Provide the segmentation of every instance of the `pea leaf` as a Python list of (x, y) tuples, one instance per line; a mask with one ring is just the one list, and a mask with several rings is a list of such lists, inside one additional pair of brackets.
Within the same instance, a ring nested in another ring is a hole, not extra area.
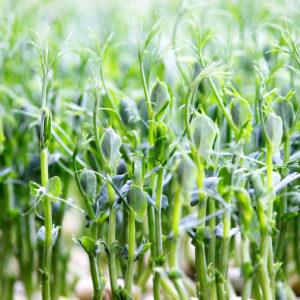
[(97, 245), (95, 240), (89, 237), (85, 236), (82, 236), (78, 241), (82, 247), (86, 252), (88, 254), (94, 256), (98, 253), (99, 253), (99, 246)]
[[(37, 241), (38, 245), (43, 246), (44, 246), (45, 238), (45, 227), (43, 224), (39, 229), (37, 233)], [(58, 233), (60, 228), (60, 226), (53, 226), (52, 231), (52, 238), (51, 243), (52, 241), (52, 247), (54, 246), (56, 242), (58, 237)]]
[(251, 205), (251, 199), (249, 193), (244, 188), (238, 187), (239, 188), (235, 188), (235, 197), (236, 197), (242, 218), (242, 225), (243, 225), (246, 232), (248, 232), (250, 227), (251, 220), (253, 215), (253, 209)]
[(121, 157), (120, 149), (121, 145), (121, 139), (115, 132), (112, 128), (107, 128), (102, 135), (100, 143), (101, 149), (102, 154), (105, 161), (109, 167), (110, 168), (115, 170), (118, 165), (119, 161)]
[(230, 108), (233, 121), (238, 128), (240, 129), (252, 120), (252, 116), (251, 109), (249, 104), (246, 100), (242, 99), (234, 99), (230, 104)]
[(266, 129), (268, 141), (272, 144), (274, 151), (277, 151), (281, 143), (281, 141), (283, 133), (283, 127), (282, 118), (274, 113), (270, 113), (267, 118), (266, 121)]
[(37, 196), (38, 194), (38, 192), (41, 187), (40, 185), (32, 181), (29, 182), (30, 191), (33, 196)]
[(126, 99), (122, 99), (120, 105), (120, 116), (123, 123), (127, 126), (131, 128), (133, 128), (135, 125), (138, 119), (138, 113), (137, 108), (135, 104), (131, 99), (127, 98)]
[(273, 108), (276, 114), (280, 116), (282, 119), (283, 123), (283, 127), (284, 133), (288, 133), (291, 128), (293, 124), (294, 120), (294, 110), (293, 106), (290, 101), (289, 101), (285, 99), (281, 99), (274, 103)]
[(147, 207), (147, 199), (143, 191), (139, 187), (135, 185), (131, 185), (131, 186), (127, 194), (127, 198), (129, 206), (133, 209), (135, 216), (136, 221), (138, 222), (142, 222), (146, 213)]
[(134, 259), (135, 261), (139, 259), (142, 256), (150, 249), (151, 245), (151, 243), (147, 243), (144, 241), (142, 241), (138, 248), (136, 250), (135, 255), (135, 259)]
[(82, 187), (84, 191), (88, 197), (95, 198), (96, 195), (97, 181), (95, 174), (91, 171), (87, 170), (84, 170), (80, 175), (80, 182)]
[(42, 149), (43, 149), (47, 148), (52, 136), (52, 117), (51, 110), (48, 108), (44, 108), (41, 113), (41, 120), (40, 143)]
[(154, 107), (155, 117), (158, 121), (159, 120), (165, 111), (168, 106), (170, 102), (170, 96), (166, 84), (160, 81), (157, 81), (153, 87), (151, 93), (151, 102)]
[(61, 193), (61, 188), (62, 190), (60, 178), (58, 176), (54, 176), (49, 179), (46, 186), (46, 190), (47, 194), (49, 194), (54, 197), (58, 197)]
[(184, 155), (177, 166), (176, 171), (175, 169), (176, 174), (176, 178), (179, 185), (181, 186), (182, 190), (188, 191), (192, 188), (194, 183), (192, 179), (194, 178), (195, 172), (195, 166), (193, 162), (188, 156)]
[(213, 145), (217, 132), (217, 128), (213, 121), (207, 116), (203, 114), (199, 115), (193, 119), (190, 125), (192, 142), (198, 153), (204, 160), (206, 160), (210, 154), (212, 150)]

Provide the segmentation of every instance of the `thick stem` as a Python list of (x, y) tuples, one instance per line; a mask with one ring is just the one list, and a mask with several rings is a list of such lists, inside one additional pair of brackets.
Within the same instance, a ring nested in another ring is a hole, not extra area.
[[(271, 222), (273, 218), (273, 204), (274, 198), (273, 177), (273, 156), (274, 150), (271, 143), (267, 142), (266, 154), (266, 158), (267, 180), (267, 190), (269, 194), (270, 192), (270, 197), (268, 201), (268, 206), (266, 214), (267, 218), (267, 222)], [(275, 295), (275, 274), (273, 264), (274, 266), (273, 259), (273, 251), (272, 240), (271, 236), (267, 231), (267, 243), (269, 244), (266, 250), (267, 252), (266, 261), (268, 261), (268, 270), (271, 283), (271, 290), (273, 294), (274, 297)]]
[[(177, 186), (174, 197), (173, 215), (172, 226), (172, 235), (173, 233), (172, 239), (170, 244), (169, 255), (169, 264), (171, 271), (173, 268), (173, 270), (178, 268), (178, 248), (179, 230), (179, 226), (181, 215), (182, 206), (181, 199), (181, 191), (179, 186)], [(182, 281), (179, 279), (174, 279), (173, 282), (181, 300), (186, 299), (187, 299), (187, 294), (184, 288)]]
[(109, 228), (108, 231), (108, 245), (110, 253), (109, 254), (108, 261), (109, 267), (110, 281), (112, 292), (113, 300), (118, 294), (117, 272), (117, 271), (115, 242), (116, 242), (115, 236), (116, 232), (116, 209), (113, 205), (114, 201), (114, 193), (113, 188), (109, 185), (106, 187), (108, 188), (108, 192), (110, 204)]
[[(161, 213), (161, 200), (162, 196), (163, 174), (163, 169), (160, 169), (157, 176), (156, 200), (155, 206), (155, 213), (156, 245), (156, 251), (157, 259), (161, 256), (163, 252), (162, 238), (162, 234)], [(159, 272), (156, 272), (154, 276), (154, 291), (155, 299), (159, 299), (160, 291), (160, 278), (161, 276)]]
[(295, 218), (293, 226), (294, 235), (293, 238), (293, 252), (296, 265), (296, 269), (298, 274), (300, 274), (300, 254), (299, 256), (300, 250), (300, 218)]
[[(220, 242), (220, 252), (217, 263), (217, 266), (219, 273), (216, 278), (217, 282), (217, 289), (218, 297), (222, 297), (222, 299), (229, 299), (229, 293), (226, 282), (229, 256), (230, 248), (230, 236), (231, 218), (231, 214), (230, 210), (228, 210), (224, 213), (223, 222), (223, 236), (221, 241)], [(224, 197), (226, 202), (227, 202), (229, 206), (231, 203), (231, 194), (229, 194), (225, 197)]]
[(93, 300), (100, 300), (102, 296), (102, 288), (100, 279), (99, 274), (97, 261), (97, 257), (92, 255), (89, 255), (89, 260), (91, 276), (93, 284), (94, 293), (93, 294)]
[[(203, 240), (199, 241), (196, 241), (195, 248), (195, 262), (197, 283), (196, 286), (198, 299), (207, 299), (208, 295), (208, 283), (207, 277), (206, 262), (205, 245)], [(197, 168), (197, 183), (198, 189), (202, 190), (204, 186), (203, 182), (205, 174), (204, 173), (204, 167), (196, 151), (192, 151), (194, 160)], [(199, 201), (198, 220), (204, 220), (206, 216), (206, 208), (207, 200), (205, 195), (200, 192), (199, 195)], [(205, 227), (205, 222), (201, 222), (197, 230), (198, 231), (203, 231)]]
[[(287, 211), (287, 186), (284, 190), (284, 194), (281, 199), (279, 209), (279, 232), (277, 238), (276, 259), (279, 262), (281, 262), (283, 258), (283, 251), (285, 240), (287, 229), (287, 222), (284, 222), (283, 217), (284, 215)], [(290, 159), (290, 136), (288, 133), (285, 135), (284, 148), (284, 164), (288, 163)], [(286, 176), (288, 175), (288, 171), (285, 171), (283, 175)]]
[(156, 247), (156, 240), (155, 227), (154, 210), (153, 206), (149, 205), (148, 204), (147, 212), (148, 222), (149, 234), (149, 238), (151, 245), (151, 249), (150, 247), (152, 262), (154, 263), (156, 256), (157, 258)]
[(149, 122), (149, 139), (150, 145), (153, 145), (154, 141), (154, 125), (153, 112), (151, 102), (151, 100), (149, 96), (146, 78), (144, 69), (142, 59), (143, 58), (139, 57), (139, 63), (141, 76), (144, 94), (146, 102), (147, 109)]
[(134, 211), (130, 211), (128, 214), (128, 260), (126, 273), (125, 280), (125, 289), (130, 295), (132, 286), (133, 280), (134, 268), (135, 248), (135, 220)]
[(272, 298), (271, 286), (269, 274), (267, 266), (268, 262), (268, 250), (269, 246), (268, 233), (268, 227), (266, 215), (263, 206), (263, 205), (259, 200), (257, 210), (258, 208), (258, 217), (260, 225), (261, 239), (260, 244), (257, 273), (259, 282), (262, 290), (263, 296), (263, 298), (267, 300), (271, 300)]
[[(246, 269), (250, 267), (252, 268), (252, 265), (250, 253), (250, 246), (248, 237), (244, 235), (242, 235), (241, 248), (242, 246), (242, 255), (243, 267)], [(242, 300), (246, 300), (250, 299), (252, 286), (252, 275), (248, 274), (247, 273), (245, 277), (244, 275), (244, 285), (242, 293)]]
[[(42, 282), (42, 292), (43, 300), (50, 300), (51, 296), (50, 288), (51, 274), (51, 265), (52, 243), (52, 214), (51, 201), (48, 197), (44, 197), (43, 203), (44, 213), (45, 238), (44, 246), (43, 259)], [(47, 149), (42, 149), (41, 154), (40, 160), (41, 168), (41, 179), (42, 185), (44, 188), (47, 184), (48, 178), (48, 153)]]

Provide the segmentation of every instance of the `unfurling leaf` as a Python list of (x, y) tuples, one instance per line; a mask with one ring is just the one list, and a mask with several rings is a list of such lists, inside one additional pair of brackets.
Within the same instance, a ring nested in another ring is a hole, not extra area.
[(290, 101), (289, 101), (285, 99), (281, 99), (274, 103), (273, 108), (276, 114), (282, 118), (283, 123), (283, 127), (284, 133), (288, 133), (291, 128), (293, 124), (294, 120), (294, 110), (293, 106)]
[(270, 144), (271, 142), (274, 151), (276, 151), (279, 147), (280, 146), (283, 133), (283, 125), (281, 117), (275, 114), (275, 113), (271, 113), (267, 116), (265, 127), (266, 125), (266, 129), (267, 137)]
[(242, 223), (246, 231), (248, 231), (250, 227), (251, 220), (253, 215), (253, 209), (251, 205), (251, 199), (249, 193), (243, 188), (236, 188), (235, 191), (235, 197), (236, 197), (242, 218), (243, 222)]
[(32, 181), (29, 182), (30, 191), (33, 196), (37, 196), (40, 188), (42, 187), (38, 184)]
[(107, 165), (110, 169), (115, 169), (118, 165), (121, 155), (120, 151), (119, 151), (121, 144), (121, 139), (115, 132), (112, 128), (108, 128), (103, 132), (100, 143), (101, 147), (101, 151), (104, 159)]
[(186, 191), (190, 190), (193, 186), (194, 183), (193, 180), (195, 173), (195, 166), (192, 160), (187, 156), (183, 156), (180, 161), (175, 172), (176, 172), (176, 179), (182, 190)]
[(54, 197), (56, 197), (60, 196), (62, 187), (61, 186), (61, 182), (59, 177), (58, 176), (54, 176), (49, 179), (46, 186), (46, 193)]
[(199, 115), (193, 119), (190, 125), (192, 142), (194, 147), (195, 147), (198, 154), (199, 155), (205, 160), (209, 155), (211, 153), (214, 142), (217, 132), (217, 128), (213, 121), (207, 116), (203, 114)]
[(154, 107), (155, 117), (156, 119), (160, 119), (163, 114), (168, 106), (170, 102), (170, 96), (166, 84), (160, 81), (157, 81), (153, 87), (151, 93), (151, 102)]
[(82, 247), (86, 252), (89, 255), (94, 256), (99, 253), (100, 249), (99, 243), (98, 245), (95, 240), (89, 237), (85, 236), (84, 236), (78, 240), (78, 241)]
[(132, 179), (134, 184), (140, 187), (144, 186), (143, 185), (144, 172), (143, 168), (143, 164), (142, 159), (138, 158), (134, 160), (133, 169), (133, 177)]
[(162, 123), (163, 122), (159, 122), (155, 124), (155, 137), (154, 146), (149, 149), (148, 155), (147, 160), (148, 158), (148, 165), (150, 169), (153, 169), (157, 166), (161, 164), (166, 160), (169, 153), (169, 143), (168, 130), (167, 126)]
[(86, 170), (84, 170), (80, 175), (80, 182), (82, 187), (84, 191), (87, 196), (93, 198), (96, 196), (97, 180), (95, 175), (92, 171)]
[(41, 114), (41, 124), (40, 129), (41, 127), (40, 136), (40, 143), (41, 149), (46, 149), (48, 146), (52, 136), (52, 116), (51, 112), (49, 108), (43, 108)]
[(120, 115), (123, 123), (127, 126), (131, 128), (136, 124), (138, 117), (138, 113), (137, 108), (135, 104), (131, 99), (127, 98), (126, 99), (122, 99), (120, 105)]
[(164, 162), (167, 157), (169, 148), (169, 143), (167, 135), (168, 129), (163, 123), (160, 122), (156, 124), (155, 129), (155, 136), (154, 153), (156, 160), (156, 161), (161, 163)]
[(131, 186), (127, 194), (127, 198), (129, 206), (131, 207), (134, 212), (135, 218), (137, 222), (142, 222), (146, 213), (147, 207), (147, 199), (144, 193), (141, 188), (135, 185), (131, 185)]
[(233, 121), (238, 128), (240, 129), (243, 127), (252, 120), (252, 116), (251, 109), (249, 104), (246, 100), (242, 99), (234, 99), (230, 104), (230, 108)]
[(151, 245), (151, 243), (147, 243), (144, 241), (143, 240), (137, 249), (136, 248), (135, 255), (135, 261), (139, 259), (142, 256), (150, 249)]
[[(45, 227), (43, 224), (39, 229), (37, 233), (37, 241), (38, 245), (43, 246), (44, 246), (45, 240)], [(58, 233), (60, 228), (59, 226), (56, 226), (52, 228), (52, 238), (51, 243), (52, 241), (52, 247), (53, 247), (58, 237)]]

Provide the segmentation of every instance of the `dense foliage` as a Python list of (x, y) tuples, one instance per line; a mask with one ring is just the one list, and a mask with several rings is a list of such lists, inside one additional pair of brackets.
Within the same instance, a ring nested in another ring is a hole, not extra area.
[(60, 298), (103, 299), (232, 299), (239, 294), (244, 299), (295, 299), (300, 291), (300, 275), (299, 160), (300, 156), (299, 129), (300, 56), (299, 47), (300, 3), (296, 1), (230, 1), (83, 1), (40, 1), (2, 0), (0, 5), (0, 299), (56, 299)]

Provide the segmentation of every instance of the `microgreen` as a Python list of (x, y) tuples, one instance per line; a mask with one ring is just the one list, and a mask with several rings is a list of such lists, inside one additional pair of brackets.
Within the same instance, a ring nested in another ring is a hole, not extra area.
[[(300, 72), (299, 31), (299, 9), (297, 1), (181, 1), (150, 1), (150, 5), (123, 1), (99, 1), (88, 6), (84, 1), (54, 1), (50, 3), (31, 1), (1, 1), (0, 8), (0, 189), (1, 200), (0, 221), (0, 294), (3, 299), (15, 298), (53, 300), (62, 298), (99, 299), (173, 299), (228, 300), (240, 295), (242, 299), (296, 299), (299, 295), (300, 257), (299, 184), (300, 180), (299, 103)], [(134, 26), (141, 17), (143, 26)]]

